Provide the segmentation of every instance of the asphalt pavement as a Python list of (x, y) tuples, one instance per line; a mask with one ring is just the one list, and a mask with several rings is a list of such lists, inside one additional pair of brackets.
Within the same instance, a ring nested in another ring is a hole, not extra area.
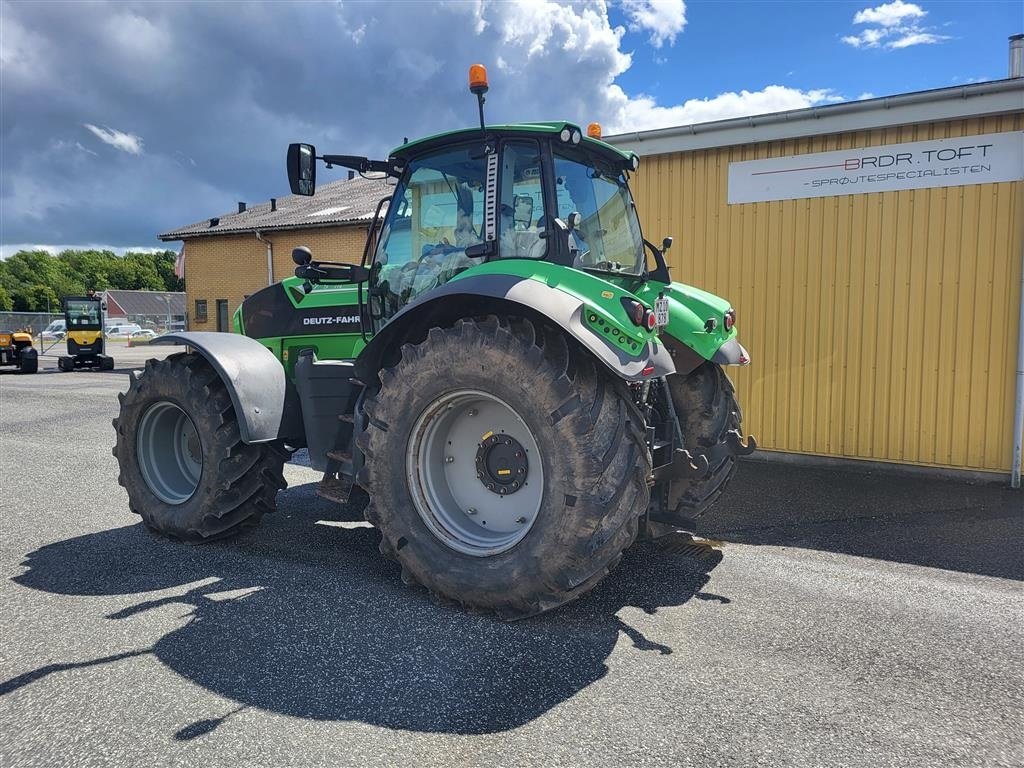
[(1019, 766), (1024, 764), (1024, 495), (993, 485), (746, 462), (702, 531), (719, 549), (691, 548), (683, 538), (638, 546), (593, 594), (551, 614), (511, 624), (433, 604), (423, 592), (402, 585), (397, 567), (383, 560), (357, 501), (342, 509), (314, 496), (316, 473), (297, 463), (285, 468), (289, 486), (260, 528), (236, 541), (192, 547), (154, 538), (128, 510), (111, 451), (117, 392), (127, 387), (127, 371), (153, 351), (118, 350), (118, 371), (58, 373), (49, 357), (35, 377), (0, 373), (0, 760), (3, 767), (119, 765), (258, 766), (637, 766)]

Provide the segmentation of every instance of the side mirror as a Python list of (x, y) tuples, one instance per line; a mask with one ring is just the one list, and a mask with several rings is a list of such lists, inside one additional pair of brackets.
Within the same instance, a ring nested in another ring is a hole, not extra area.
[(575, 231), (579, 226), (582, 220), (582, 217), (580, 213), (574, 211), (568, 215), (565, 221), (566, 226), (569, 232)]
[(669, 236), (663, 239), (662, 248), (663, 253), (668, 251), (671, 247), (673, 243), (673, 238)]
[(296, 265), (303, 266), (308, 264), (312, 261), (313, 255), (310, 249), (305, 246), (298, 246), (292, 250), (292, 257), (293, 261)]
[(294, 143), (289, 145), (287, 156), (287, 168), (290, 187), (293, 194), (305, 196), (312, 196), (315, 191), (316, 169), (316, 153), (314, 145)]

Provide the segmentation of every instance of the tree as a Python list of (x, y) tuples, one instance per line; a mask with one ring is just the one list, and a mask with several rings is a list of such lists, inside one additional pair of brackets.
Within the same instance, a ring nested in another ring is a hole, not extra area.
[(0, 263), (0, 287), (4, 292), (0, 297), (0, 308), (8, 302), (15, 311), (46, 311), (48, 300), (50, 311), (60, 311), (60, 298), (70, 295), (82, 295), (88, 290), (102, 291), (108, 289), (167, 291), (183, 290), (183, 283), (174, 274), (175, 252), (167, 250), (155, 253), (129, 252), (120, 258), (111, 251), (68, 249), (55, 256), (44, 250), (20, 251)]
[(156, 268), (164, 284), (164, 290), (178, 292), (184, 291), (184, 280), (178, 278), (175, 274), (174, 269), (178, 254), (171, 250), (166, 250), (154, 255), (155, 263)]
[(24, 287), (14, 301), (14, 311), (43, 312), (57, 312), (61, 311), (60, 299), (50, 286), (39, 284), (35, 284)]
[(13, 311), (13, 299), (5, 286), (0, 283), (0, 311)]

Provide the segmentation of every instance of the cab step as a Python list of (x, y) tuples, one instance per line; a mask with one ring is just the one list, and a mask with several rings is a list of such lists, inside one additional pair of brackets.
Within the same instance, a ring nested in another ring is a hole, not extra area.
[(354, 482), (352, 478), (344, 475), (337, 477), (324, 477), (319, 484), (316, 492), (319, 497), (341, 504), (346, 504), (349, 500)]

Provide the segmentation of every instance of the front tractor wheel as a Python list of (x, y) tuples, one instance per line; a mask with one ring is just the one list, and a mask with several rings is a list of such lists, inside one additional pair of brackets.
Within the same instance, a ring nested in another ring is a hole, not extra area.
[(149, 360), (141, 374), (132, 372), (128, 391), (120, 395), (121, 407), (119, 416), (113, 420), (117, 440), (113, 452), (120, 466), (119, 482), (127, 491), (130, 509), (141, 516), (147, 527), (160, 534), (185, 541), (198, 542), (229, 536), (255, 525), (263, 514), (274, 510), (277, 491), (285, 486), (282, 470), (287, 453), (273, 444), (250, 445), (241, 441), (238, 422), (231, 399), (220, 377), (201, 356), (193, 353), (173, 355), (164, 360)]
[(420, 583), (440, 598), (515, 619), (553, 608), (586, 593), (611, 570), (637, 535), (638, 519), (648, 506), (650, 461), (641, 416), (624, 385), (569, 348), (563, 336), (525, 321), (494, 318), (463, 322), (450, 329), (432, 328), (423, 343), (402, 346), (400, 361), (380, 374), (381, 389), (365, 401), (366, 427), (358, 439), (367, 461), (359, 480), (372, 496), (366, 518), (382, 532), (381, 551), (399, 561), (406, 583)]

